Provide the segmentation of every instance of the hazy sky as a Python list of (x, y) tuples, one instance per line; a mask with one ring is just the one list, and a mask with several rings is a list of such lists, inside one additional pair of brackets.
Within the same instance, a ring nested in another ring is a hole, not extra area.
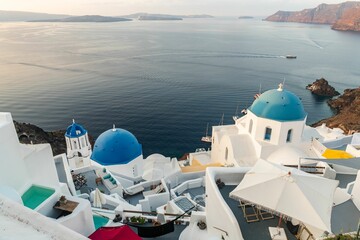
[(338, 3), (346, 1), (344, 0), (0, 0), (0, 10), (12, 10), (68, 14), (77, 15), (91, 14), (112, 15), (120, 15), (138, 12), (160, 13), (179, 14), (209, 14), (217, 16), (236, 16), (243, 15), (264, 16), (269, 15), (279, 10), (301, 10), (305, 8), (312, 8), (323, 2), (329, 3)]

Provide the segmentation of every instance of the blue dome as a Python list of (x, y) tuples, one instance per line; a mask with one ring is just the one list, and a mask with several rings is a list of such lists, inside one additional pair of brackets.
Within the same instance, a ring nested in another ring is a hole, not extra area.
[(307, 115), (299, 98), (295, 94), (280, 87), (279, 89), (275, 89), (267, 91), (260, 95), (253, 103), (248, 109), (257, 116), (263, 118), (279, 121), (295, 121), (304, 120)]
[(114, 128), (106, 131), (99, 136), (95, 142), (94, 148), (91, 157), (91, 159), (97, 162), (102, 165), (111, 165), (126, 164), (133, 160), (142, 154), (142, 146), (138, 142), (135, 136), (131, 133), (123, 129), (118, 128)]
[(74, 122), (73, 123), (73, 124), (68, 127), (66, 131), (65, 136), (71, 138), (77, 138), (82, 136), (86, 134), (87, 132), (87, 130), (81, 126), (81, 125)]

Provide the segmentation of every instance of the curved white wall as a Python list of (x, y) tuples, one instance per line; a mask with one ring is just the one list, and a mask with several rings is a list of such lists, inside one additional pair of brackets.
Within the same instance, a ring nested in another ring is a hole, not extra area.
[(217, 178), (221, 178), (221, 180), (227, 184), (238, 184), (249, 169), (250, 168), (215, 168), (209, 167), (206, 171), (206, 218), (208, 233), (212, 236), (216, 236), (220, 239), (231, 240), (244, 240), (239, 225), (232, 211), (226, 203), (221, 194), (215, 182)]

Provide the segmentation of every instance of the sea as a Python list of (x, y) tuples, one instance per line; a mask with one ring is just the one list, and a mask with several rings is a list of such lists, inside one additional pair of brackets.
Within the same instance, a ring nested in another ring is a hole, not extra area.
[[(132, 132), (142, 145), (144, 157), (156, 152), (171, 157), (179, 157), (198, 148), (207, 148), (211, 146), (199, 140), (205, 135), (207, 123), (211, 127), (219, 124), (224, 114), (224, 124), (233, 124), (232, 116), (238, 111), (251, 106), (256, 93), (277, 88), (279, 83), (284, 83), (284, 87), (298, 95), (302, 100), (305, 110), (308, 114), (306, 123), (310, 124), (334, 114), (325, 102), (329, 99), (313, 96), (305, 87), (317, 79), (323, 77), (340, 92), (360, 85), (360, 33), (334, 31), (327, 25), (267, 22), (260, 19), (239, 19), (235, 18), (187, 19), (181, 21), (139, 21), (108, 23), (46, 23), (0, 22), (0, 111), (11, 112), (15, 120), (34, 124), (48, 131), (64, 129), (74, 120), (84, 126), (95, 139), (103, 132), (115, 126)], [(296, 55), (298, 59), (286, 59), (285, 55)]]

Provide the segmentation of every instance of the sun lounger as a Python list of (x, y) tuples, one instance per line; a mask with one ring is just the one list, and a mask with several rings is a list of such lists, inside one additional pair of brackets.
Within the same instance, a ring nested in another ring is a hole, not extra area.
[(273, 214), (264, 210), (258, 209), (258, 217), (259, 215), (261, 219), (264, 220), (272, 219), (274, 218)]
[(252, 222), (256, 222), (260, 220), (258, 215), (258, 211), (255, 206), (249, 203), (247, 203), (240, 201), (239, 207), (241, 207), (243, 214), (245, 218), (248, 223)]
[(164, 189), (162, 185), (159, 185), (153, 189), (148, 191), (144, 191), (143, 194), (144, 198), (145, 197), (149, 195), (158, 194), (156, 193), (161, 193)]
[(123, 189), (123, 191), (126, 195), (130, 195), (131, 196), (141, 192), (144, 191), (144, 187), (140, 185), (138, 185), (138, 186), (125, 189)]
[(99, 176), (102, 180), (103, 185), (110, 191), (115, 188), (118, 187), (116, 180), (114, 179), (112, 175), (105, 170), (101, 169), (99, 169), (95, 171), (98, 178)]

